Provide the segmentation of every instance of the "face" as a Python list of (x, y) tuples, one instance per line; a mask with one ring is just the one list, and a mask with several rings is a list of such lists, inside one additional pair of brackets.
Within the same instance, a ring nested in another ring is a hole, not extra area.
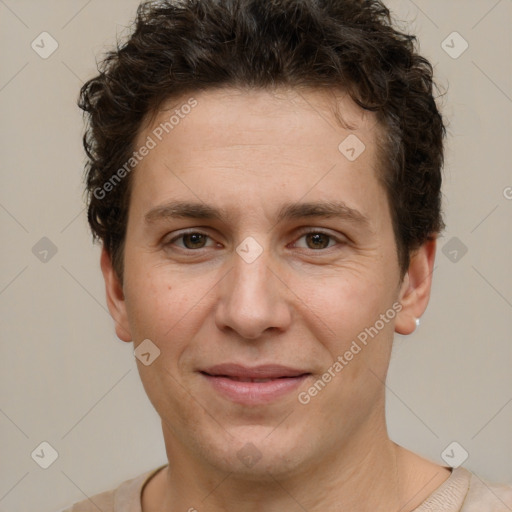
[[(338, 96), (339, 112), (354, 130), (343, 129), (332, 114), (332, 98), (320, 91), (239, 91), (224, 89), (193, 94), (169, 105), (139, 132), (136, 147), (155, 142), (134, 171), (125, 246), (124, 283), (119, 289), (105, 252), (102, 261), (110, 309), (116, 321), (118, 336), (139, 346), (146, 339), (161, 352), (148, 366), (138, 362), (140, 375), (147, 394), (162, 419), (167, 451), (228, 471), (255, 475), (270, 472), (281, 475), (320, 464), (333, 454), (357, 450), (384, 430), (384, 383), (395, 329), (406, 331), (414, 310), (407, 301), (412, 287), (409, 277), (401, 281), (389, 207), (384, 190), (377, 177), (379, 157), (376, 144), (378, 126), (373, 115), (360, 109), (346, 96)], [(177, 107), (182, 114), (168, 133), (161, 128)], [(192, 109), (180, 109), (192, 95), (197, 103)], [(352, 138), (339, 148), (349, 134)]]

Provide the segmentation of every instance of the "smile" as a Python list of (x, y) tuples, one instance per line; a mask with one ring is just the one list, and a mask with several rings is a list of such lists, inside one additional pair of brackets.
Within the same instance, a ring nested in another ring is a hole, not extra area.
[(311, 373), (305, 371), (277, 365), (267, 365), (250, 368), (235, 364), (225, 364), (212, 367), (200, 372), (215, 393), (233, 402), (244, 405), (268, 404), (276, 401), (295, 391)]

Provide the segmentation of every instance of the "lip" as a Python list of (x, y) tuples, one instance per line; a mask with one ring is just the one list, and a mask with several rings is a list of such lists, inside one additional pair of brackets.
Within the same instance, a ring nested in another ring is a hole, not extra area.
[(262, 365), (254, 367), (248, 367), (236, 364), (228, 363), (210, 367), (199, 372), (216, 392), (233, 402), (245, 405), (267, 404), (275, 401), (296, 390), (307, 377), (312, 374), (304, 370), (280, 365)]

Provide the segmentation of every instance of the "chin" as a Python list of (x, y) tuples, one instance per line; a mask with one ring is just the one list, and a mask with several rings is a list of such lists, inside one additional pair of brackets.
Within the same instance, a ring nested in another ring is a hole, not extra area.
[(289, 431), (280, 433), (267, 427), (250, 427), (240, 428), (232, 438), (228, 435), (221, 440), (211, 440), (207, 446), (203, 446), (201, 455), (211, 465), (226, 473), (232, 473), (248, 480), (255, 481), (271, 481), (275, 478), (282, 478), (291, 475), (295, 472), (299, 471), (302, 466), (307, 466), (309, 458), (303, 451), (304, 446), (310, 443), (299, 442)]

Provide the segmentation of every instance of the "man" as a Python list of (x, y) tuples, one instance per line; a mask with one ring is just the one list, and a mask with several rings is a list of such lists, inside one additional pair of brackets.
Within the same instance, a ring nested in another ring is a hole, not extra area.
[(433, 98), (432, 66), (414, 50), (414, 38), (392, 29), (388, 11), (380, 1), (328, 0), (188, 0), (142, 4), (130, 40), (106, 59), (99, 75), (83, 86), (80, 105), (90, 118), (85, 139), (90, 226), (103, 245), (101, 263), (108, 303), (120, 340), (133, 342), (142, 383), (161, 420), (169, 464), (74, 506), (72, 511), (294, 511), (506, 511), (512, 506), (512, 489), (485, 484), (463, 468), (445, 468), (399, 446), (388, 438), (385, 419), (385, 384), (394, 333), (413, 333), (429, 299), (437, 236), (443, 227), (440, 204), (444, 125)]

